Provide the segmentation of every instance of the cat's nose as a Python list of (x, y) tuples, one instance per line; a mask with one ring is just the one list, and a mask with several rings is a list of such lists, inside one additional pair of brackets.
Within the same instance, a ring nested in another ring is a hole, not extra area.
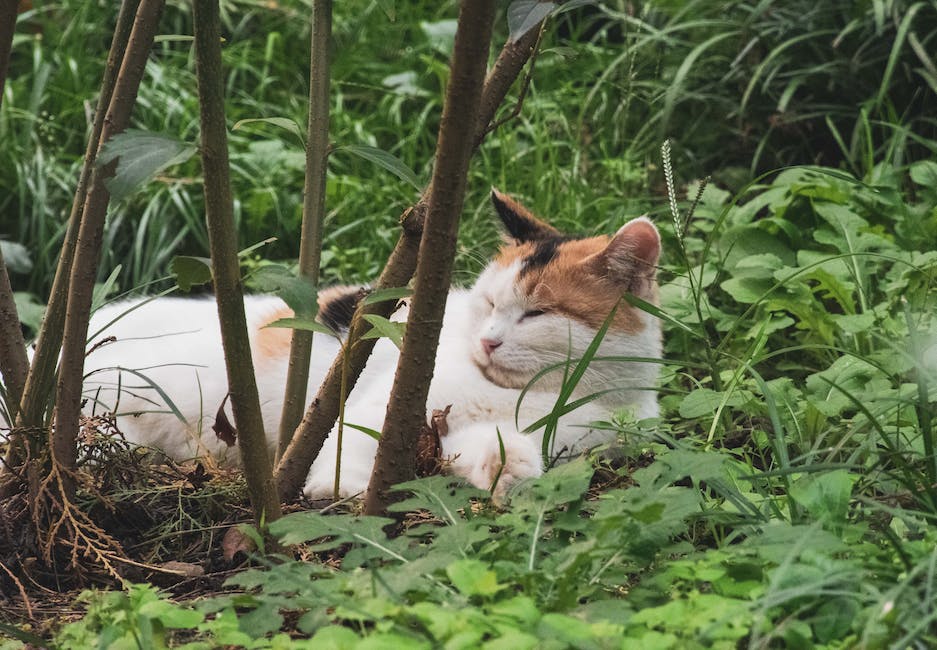
[(490, 356), (496, 348), (502, 345), (502, 341), (494, 339), (486, 338), (482, 338), (480, 341), (486, 355)]

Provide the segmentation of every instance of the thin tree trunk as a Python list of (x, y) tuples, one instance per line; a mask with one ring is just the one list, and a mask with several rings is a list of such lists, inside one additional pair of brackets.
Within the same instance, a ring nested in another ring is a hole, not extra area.
[[(14, 423), (28, 370), (28, 361), (25, 344), (9, 278), (3, 257), (0, 251), (0, 368), (6, 389), (6, 397), (9, 421)], [(17, 15), (17, 0), (0, 0), (0, 103), (2, 103)]]
[(365, 512), (372, 515), (383, 512), (389, 502), (389, 489), (392, 485), (414, 478), (417, 440), (426, 418), (426, 400), (434, 369), (435, 359), (450, 282), (473, 142), (484, 79), (494, 13), (494, 0), (463, 0), (456, 34), (450, 74), (440, 127), (431, 190), (417, 264), (415, 288), (394, 382), (365, 502)]
[[(329, 140), (330, 74), (329, 44), (331, 35), (332, 0), (313, 0), (312, 9), (311, 28), (310, 83), (302, 230), (299, 257), (299, 273), (314, 285), (318, 285), (325, 211), (325, 197)], [(313, 338), (312, 332), (297, 329), (293, 330), (283, 406), (279, 428), (278, 458), (282, 457), (305, 411), (306, 397)]]
[(47, 307), (37, 340), (35, 353), (25, 387), (21, 405), (20, 425), (29, 428), (38, 428), (43, 425), (45, 409), (54, 384), (56, 367), (62, 342), (68, 294), (68, 284), (83, 211), (101, 137), (118, 73), (124, 56), (140, 0), (124, 0), (120, 9), (102, 81), (101, 88), (87, 145), (83, 164), (73, 200), (66, 233), (60, 254)]
[[(359, 306), (349, 330), (348, 343), (334, 361), (295, 434), (292, 441), (277, 466), (276, 478), (281, 500), (288, 501), (296, 496), (338, 416), (341, 397), (341, 377), (346, 353), (348, 357), (346, 381), (348, 393), (353, 388), (375, 344), (375, 339), (359, 339), (371, 327), (362, 317), (371, 313), (387, 318), (394, 309), (394, 301)], [(532, 53), (539, 29), (538, 24), (519, 39), (505, 44), (485, 82), (474, 137), (477, 147), (483, 140), (489, 124)], [(375, 289), (405, 286), (413, 276), (427, 207), (427, 201), (431, 188), (427, 188), (417, 203), (405, 210), (401, 217), (401, 234), (379, 278), (375, 283)]]
[(11, 285), (3, 257), (0, 252), (0, 366), (6, 391), (7, 414), (9, 423), (15, 421), (29, 366), (24, 339)]
[(196, 66), (200, 107), (201, 145), (206, 215), (214, 281), (232, 408), (238, 433), (239, 448), (256, 524), (260, 526), (280, 517), (280, 509), (274, 484), (250, 350), (237, 252), (229, 174), (229, 166), (224, 109), (224, 84), (220, 42), (221, 36), (218, 0), (195, 0), (193, 4)]
[(7, 74), (14, 32), (17, 19), (18, 5), (17, 0), (0, 0), (0, 102), (2, 102), (3, 93)]
[[(76, 460), (76, 440), (79, 424), (84, 360), (92, 293), (98, 270), (104, 223), (110, 195), (104, 185), (105, 179), (113, 175), (116, 162), (93, 170), (85, 202), (70, 276), (59, 377), (57, 382), (55, 427), (51, 437), (52, 458), (64, 475), (66, 498), (70, 498), (73, 488), (67, 474), (74, 469)], [(142, 0), (137, 11), (123, 60), (114, 87), (101, 135), (102, 143), (127, 128), (164, 5), (164, 0)]]

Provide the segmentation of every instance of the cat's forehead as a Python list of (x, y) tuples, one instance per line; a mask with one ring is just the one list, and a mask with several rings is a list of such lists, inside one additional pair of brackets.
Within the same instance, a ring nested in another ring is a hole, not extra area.
[(495, 260), (501, 282), (510, 277), (515, 291), (519, 293), (527, 303), (540, 308), (565, 314), (594, 328), (598, 328), (612, 310), (616, 309), (612, 328), (634, 334), (644, 329), (645, 324), (635, 309), (622, 301), (623, 289), (599, 270), (603, 267), (583, 263), (606, 250), (611, 238), (602, 235), (583, 239), (547, 238), (504, 247)]
[(580, 261), (605, 249), (609, 241), (608, 236), (599, 236), (580, 239), (560, 236), (540, 239), (502, 247), (495, 259), (496, 263), (504, 268), (517, 264), (521, 275), (540, 269), (554, 263), (565, 265)]

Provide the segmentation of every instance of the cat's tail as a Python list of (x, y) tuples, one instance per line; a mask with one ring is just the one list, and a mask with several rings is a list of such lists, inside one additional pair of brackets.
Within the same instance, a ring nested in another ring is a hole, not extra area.
[(367, 285), (336, 285), (328, 288), (321, 289), (318, 294), (318, 313), (317, 320), (337, 333), (344, 335), (348, 331), (353, 316), (359, 303), (371, 292), (371, 287)]

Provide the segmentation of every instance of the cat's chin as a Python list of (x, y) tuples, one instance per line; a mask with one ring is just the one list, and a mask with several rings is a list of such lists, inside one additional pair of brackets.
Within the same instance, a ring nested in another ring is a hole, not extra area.
[(482, 365), (476, 358), (475, 363), (486, 379), (503, 388), (520, 389), (525, 387), (531, 379), (528, 375), (504, 369), (496, 365), (490, 363)]

